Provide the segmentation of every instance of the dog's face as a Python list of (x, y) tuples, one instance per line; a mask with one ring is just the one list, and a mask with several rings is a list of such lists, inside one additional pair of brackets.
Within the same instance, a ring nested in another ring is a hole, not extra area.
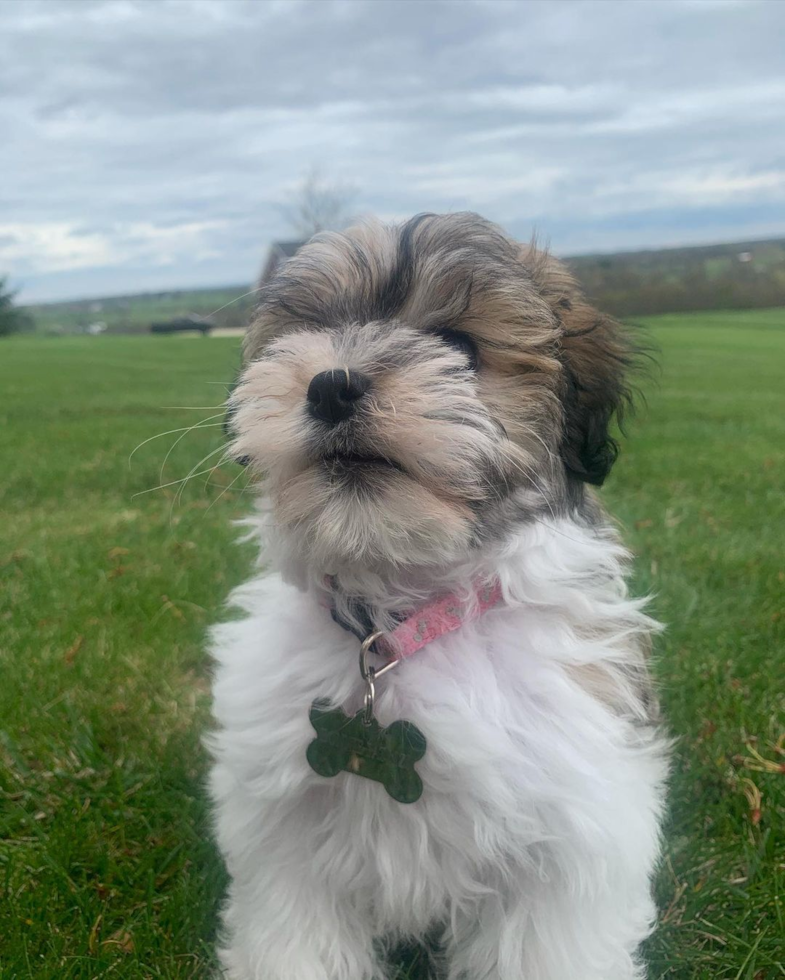
[(627, 394), (620, 381), (627, 354), (616, 325), (587, 306), (563, 267), (542, 252), (520, 246), (478, 215), (420, 216), (399, 227), (372, 225), (316, 238), (289, 261), (266, 290), (245, 344), (246, 366), (229, 402), (234, 452), (263, 475), (277, 528), (290, 550), (321, 572), (333, 573), (348, 565), (372, 570), (456, 563), (477, 545), (519, 521), (562, 511), (580, 501), (583, 481), (601, 483), (616, 454), (607, 424)]

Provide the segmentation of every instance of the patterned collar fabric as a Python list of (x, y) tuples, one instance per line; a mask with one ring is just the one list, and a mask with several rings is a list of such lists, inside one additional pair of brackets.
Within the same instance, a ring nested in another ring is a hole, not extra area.
[[(451, 593), (430, 602), (402, 621), (390, 632), (381, 637), (375, 645), (395, 659), (408, 658), (434, 640), (460, 628), (467, 623), (475, 620), (497, 605), (502, 600), (502, 590), (499, 580), (477, 584), (473, 594), (468, 599)], [(358, 603), (355, 614), (360, 621), (364, 621), (363, 612), (368, 622), (366, 636), (374, 630), (363, 607)], [(357, 635), (357, 631), (342, 620), (332, 609), (333, 619), (340, 625)]]

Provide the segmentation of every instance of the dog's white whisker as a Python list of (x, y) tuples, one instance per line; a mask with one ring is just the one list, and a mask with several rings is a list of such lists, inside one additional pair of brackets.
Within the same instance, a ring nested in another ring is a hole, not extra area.
[[(170, 434), (181, 433), (186, 433), (194, 430), (198, 428), (208, 428), (212, 426), (203, 424), (221, 416), (213, 416), (191, 426), (180, 427), (151, 436), (140, 443), (130, 452), (128, 459), (129, 466), (132, 458), (139, 449), (151, 442)], [(216, 423), (219, 428), (222, 423)]]
[(229, 484), (225, 486), (209, 505), (206, 510), (205, 513), (209, 512), (212, 508), (237, 482), (244, 473), (239, 472)]
[(217, 408), (226, 408), (222, 402), (217, 404), (208, 406), (163, 406), (164, 409), (169, 410), (177, 410), (194, 411), (209, 410)]
[(211, 467), (196, 473), (189, 473), (189, 475), (183, 478), (172, 481), (150, 488), (137, 492), (132, 495), (132, 499), (150, 493), (173, 486), (179, 485), (186, 482), (190, 479), (197, 477), (205, 473), (214, 471), (215, 467)]
[[(204, 423), (210, 423), (217, 418), (223, 418), (223, 412), (212, 416), (182, 431), (180, 436), (175, 440), (166, 453), (162, 461), (159, 472), (159, 477), (162, 481), (164, 471), (167, 463), (173, 452), (188, 433), (197, 429), (212, 427)], [(215, 423), (215, 427), (222, 427), (224, 422)]]
[[(221, 445), (206, 455), (194, 465), (184, 479), (177, 481), (179, 486), (172, 502), (171, 511), (178, 505), (182, 498), (182, 494), (186, 484), (192, 479), (197, 478), (207, 472), (212, 472), (229, 459), (226, 457), (227, 449), (225, 445)], [(223, 454), (224, 458), (206, 470), (196, 472), (207, 460), (212, 458), (219, 453)]]
[(260, 291), (264, 287), (258, 286), (236, 297), (222, 306), (213, 311), (206, 316), (206, 320), (243, 299)]

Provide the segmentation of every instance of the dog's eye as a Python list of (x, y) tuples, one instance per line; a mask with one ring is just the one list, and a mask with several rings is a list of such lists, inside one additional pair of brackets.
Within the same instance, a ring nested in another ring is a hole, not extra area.
[(467, 358), (469, 362), (469, 366), (471, 370), (477, 370), (479, 363), (479, 355), (477, 346), (475, 341), (465, 333), (447, 327), (438, 329), (434, 332), (437, 337), (445, 343), (464, 354)]

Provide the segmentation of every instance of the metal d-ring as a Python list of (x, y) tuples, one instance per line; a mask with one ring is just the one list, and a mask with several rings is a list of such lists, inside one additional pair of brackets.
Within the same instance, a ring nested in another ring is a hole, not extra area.
[(362, 721), (364, 726), (370, 726), (373, 720), (375, 696), (374, 674), (374, 670), (371, 666), (368, 676), (365, 680), (366, 686), (366, 691), (364, 695), (364, 711)]
[(369, 726), (373, 720), (375, 697), (375, 680), (397, 666), (400, 661), (394, 657), (378, 669), (368, 664), (368, 654), (376, 641), (383, 635), (383, 631), (376, 631), (365, 638), (361, 645), (359, 659), (360, 673), (366, 685), (366, 690), (364, 696), (364, 702), (363, 724)]

